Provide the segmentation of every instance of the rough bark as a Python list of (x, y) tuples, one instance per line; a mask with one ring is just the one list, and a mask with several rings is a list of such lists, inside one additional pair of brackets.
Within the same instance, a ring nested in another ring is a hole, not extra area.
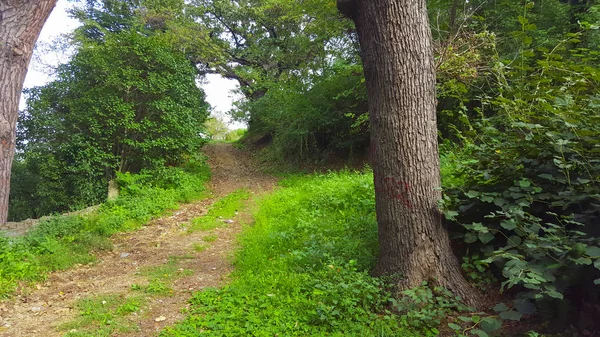
[(371, 128), (371, 143), (379, 234), (380, 254), (376, 270), (377, 274), (400, 274), (399, 288), (404, 289), (420, 285), (424, 281), (447, 288), (459, 295), (469, 304), (475, 304), (478, 294), (464, 278), (459, 264), (451, 248), (447, 231), (443, 225), (437, 203), (441, 196), (436, 114), (435, 72), (430, 29), (424, 0), (364, 0), (341, 1), (344, 13), (350, 14), (356, 25), (360, 43), (368, 93)]
[(19, 101), (25, 77), (35, 43), (44, 24), (55, 5), (56, 0), (1, 0), (0, 5), (0, 129), (0, 225), (6, 223), (8, 212), (8, 203), (10, 188), (10, 174), (15, 148), (16, 124), (18, 113)]
[(457, 9), (459, 4), (459, 0), (454, 0), (453, 4), (450, 11), (449, 27), (449, 31), (451, 32), (455, 32), (456, 26), (455, 28), (456, 23)]

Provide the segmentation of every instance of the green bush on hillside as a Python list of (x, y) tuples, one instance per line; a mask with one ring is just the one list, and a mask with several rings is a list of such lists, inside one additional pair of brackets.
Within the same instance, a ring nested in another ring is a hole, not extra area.
[(196, 152), (205, 141), (200, 135), (209, 106), (204, 100), (205, 94), (196, 85), (196, 71), (184, 54), (158, 35), (143, 34), (136, 28), (106, 35), (101, 41), (83, 41), (70, 61), (58, 68), (57, 79), (44, 86), (27, 90), (27, 108), (20, 114), (18, 152), (12, 179), (10, 219), (17, 221), (30, 217), (35, 218), (55, 212), (75, 210), (106, 200), (108, 182), (119, 173), (129, 172), (138, 173), (145, 169), (159, 169), (164, 166), (179, 165)]
[(310, 80), (312, 85), (308, 86), (302, 81), (286, 81), (285, 84), (274, 83), (264, 96), (259, 99), (240, 104), (240, 109), (250, 115), (248, 135), (250, 138), (271, 135), (273, 143), (269, 149), (273, 152), (272, 160), (300, 161), (318, 157), (324, 153), (333, 153), (348, 156), (354, 153), (361, 152), (368, 146), (369, 135), (368, 128), (368, 112), (362, 66), (338, 61), (327, 69), (323, 70), (323, 74)]

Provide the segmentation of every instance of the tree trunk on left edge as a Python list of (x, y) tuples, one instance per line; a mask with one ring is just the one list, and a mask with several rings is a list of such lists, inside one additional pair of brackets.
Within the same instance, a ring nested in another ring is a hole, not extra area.
[(441, 198), (440, 166), (437, 140), (435, 72), (430, 29), (424, 0), (338, 0), (339, 9), (354, 20), (358, 33), (368, 94), (371, 129), (371, 142), (380, 250), (376, 273), (381, 274), (399, 274), (401, 278), (398, 284), (400, 290), (417, 286), (426, 281), (433, 285), (444, 287), (459, 295), (470, 305), (476, 305), (480, 294), (464, 279), (458, 260), (451, 249), (448, 233), (443, 225), (437, 203)]
[(19, 102), (23, 84), (35, 43), (44, 24), (55, 5), (57, 0), (0, 0), (0, 119), (0, 225), (4, 225), (7, 220), (10, 189), (10, 181), (12, 162), (14, 157), (16, 133), (16, 124), (18, 117)]

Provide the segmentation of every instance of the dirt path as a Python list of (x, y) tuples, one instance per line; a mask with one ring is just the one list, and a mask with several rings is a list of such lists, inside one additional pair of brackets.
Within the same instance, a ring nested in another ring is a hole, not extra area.
[[(58, 330), (64, 323), (74, 320), (78, 315), (76, 304), (78, 300), (106, 295), (122, 298), (134, 296), (132, 286), (149, 282), (142, 272), (150, 268), (163, 266), (176, 259), (178, 271), (191, 271), (183, 273), (171, 283), (171, 293), (165, 296), (146, 296), (141, 309), (128, 317), (132, 324), (138, 326), (137, 331), (113, 332), (111, 336), (132, 336), (146, 337), (157, 336), (161, 329), (183, 318), (182, 310), (193, 292), (208, 287), (220, 285), (230, 272), (232, 268), (228, 258), (234, 247), (236, 234), (242, 229), (240, 223), (252, 221), (248, 207), (233, 218), (234, 224), (208, 231), (188, 233), (185, 228), (189, 221), (204, 214), (213, 202), (239, 188), (247, 188), (255, 195), (273, 189), (275, 178), (260, 173), (253, 168), (248, 157), (229, 144), (213, 144), (205, 148), (213, 174), (209, 185), (214, 197), (184, 206), (170, 215), (153, 221), (138, 231), (113, 236), (114, 250), (100, 255), (97, 264), (80, 266), (66, 271), (56, 272), (29, 294), (20, 295), (10, 301), (0, 302), (0, 336), (20, 337), (41, 336), (47, 337), (61, 336), (68, 332)], [(204, 242), (208, 249), (198, 252), (196, 246), (210, 235), (215, 242)]]

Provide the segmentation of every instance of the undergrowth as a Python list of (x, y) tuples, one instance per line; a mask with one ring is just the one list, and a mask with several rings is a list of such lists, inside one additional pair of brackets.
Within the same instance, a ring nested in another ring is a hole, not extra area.
[(43, 220), (23, 238), (7, 238), (0, 236), (0, 297), (6, 297), (15, 292), (19, 285), (43, 280), (50, 271), (65, 269), (76, 264), (86, 264), (94, 261), (93, 251), (112, 248), (108, 237), (117, 232), (137, 229), (150, 220), (159, 216), (169, 210), (177, 208), (178, 204), (200, 198), (205, 191), (205, 183), (210, 175), (209, 170), (203, 161), (194, 161), (181, 168), (170, 167), (152, 171), (145, 171), (135, 175), (128, 174), (120, 176), (118, 181), (121, 191), (119, 198), (105, 203), (95, 212), (87, 215), (55, 216)]
[(230, 284), (220, 289), (209, 289), (196, 293), (190, 301), (189, 316), (181, 323), (162, 332), (161, 337), (211, 336), (422, 336), (403, 327), (400, 318), (388, 311), (391, 296), (382, 280), (371, 277), (368, 272), (373, 265), (377, 248), (377, 230), (374, 206), (372, 174), (346, 173), (287, 178), (282, 184), (284, 188), (260, 201), (254, 225), (245, 229), (239, 239), (241, 247), (234, 259), (236, 268)]

